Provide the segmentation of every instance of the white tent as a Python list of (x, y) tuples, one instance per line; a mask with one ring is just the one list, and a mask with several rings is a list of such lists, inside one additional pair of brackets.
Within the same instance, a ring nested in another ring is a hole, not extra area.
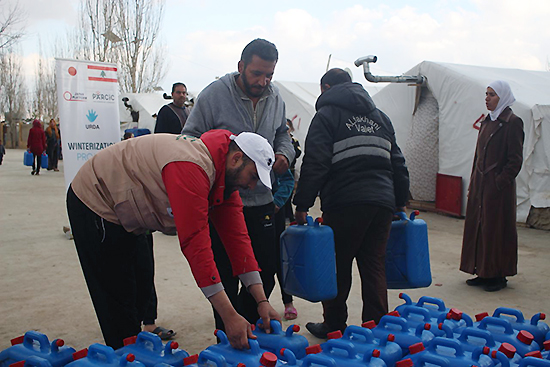
[[(120, 93), (119, 109), (121, 125), (121, 130), (123, 131), (128, 128), (133, 128), (137, 127), (142, 128), (147, 128), (153, 133), (156, 121), (153, 115), (157, 114), (160, 109), (163, 105), (167, 104), (171, 101), (164, 99), (162, 94), (158, 93)], [(133, 111), (139, 112), (139, 119), (138, 123), (133, 122), (129, 107), (128, 109), (122, 100), (124, 98), (128, 98), (126, 104), (131, 106)]]
[[(156, 122), (156, 115), (163, 106), (170, 103), (172, 99), (165, 99), (161, 93), (120, 93), (119, 107), (121, 126), (121, 132), (128, 128), (136, 128), (136, 127), (149, 129), (153, 133)], [(130, 105), (133, 111), (139, 112), (139, 119), (138, 123), (133, 122), (130, 110), (126, 105)], [(190, 92), (188, 97), (191, 101), (194, 97), (196, 93)], [(125, 105), (123, 100), (124, 98), (129, 98)]]
[[(531, 206), (538, 208), (550, 208), (550, 73), (515, 69), (503, 69), (431, 62), (425, 61), (408, 71), (407, 75), (423, 75), (428, 79), (425, 88), (396, 84), (388, 85), (373, 97), (377, 107), (390, 116), (395, 128), (398, 142), (404, 153), (411, 172), (411, 193), (419, 196), (435, 194), (435, 173), (462, 177), (462, 215), (466, 211), (467, 193), (478, 131), (473, 125), (488, 113), (484, 101), (487, 84), (495, 80), (505, 80), (509, 82), (516, 99), (512, 109), (524, 122), (525, 139), (524, 144), (524, 163), (517, 180), (518, 209), (518, 222), (526, 222)], [(420, 192), (428, 186), (428, 192)]]

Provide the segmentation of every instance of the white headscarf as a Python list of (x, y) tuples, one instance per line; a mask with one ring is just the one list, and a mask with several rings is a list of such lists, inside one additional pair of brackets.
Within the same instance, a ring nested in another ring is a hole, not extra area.
[(489, 114), (492, 121), (495, 121), (501, 113), (506, 107), (511, 106), (515, 102), (515, 98), (507, 81), (498, 80), (489, 84), (488, 88), (489, 87), (493, 89), (499, 98), (499, 101), (494, 111), (490, 111)]

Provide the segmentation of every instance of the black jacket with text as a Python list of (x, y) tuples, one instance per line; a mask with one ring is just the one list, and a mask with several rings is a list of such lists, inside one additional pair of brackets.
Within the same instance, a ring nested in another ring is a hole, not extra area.
[(306, 211), (313, 206), (316, 196), (320, 192), (322, 211), (362, 204), (367, 204), (385, 207), (393, 211), (396, 207), (405, 206), (408, 197), (409, 177), (404, 157), (396, 142), (394, 129), (388, 116), (378, 110), (368, 93), (360, 84), (349, 82), (336, 85), (321, 94), (316, 103), (316, 113), (310, 125), (305, 144), (305, 154), (301, 168), (297, 191), (293, 201), (299, 211)]

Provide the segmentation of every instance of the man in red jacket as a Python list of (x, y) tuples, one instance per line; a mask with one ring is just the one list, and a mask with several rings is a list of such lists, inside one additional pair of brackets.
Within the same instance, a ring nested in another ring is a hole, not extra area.
[(248, 347), (248, 338), (254, 338), (250, 324), (234, 310), (224, 290), (211, 249), (209, 220), (222, 238), (234, 270), (234, 276), (238, 276), (256, 301), (259, 315), (267, 329), (271, 318), (281, 320), (266, 298), (245, 223), (238, 188), (254, 188), (259, 180), (271, 189), (270, 172), (275, 160), (273, 150), (267, 140), (257, 134), (245, 132), (236, 136), (225, 130), (213, 130), (202, 135), (200, 139), (184, 135), (164, 134), (147, 135), (117, 143), (101, 151), (83, 165), (71, 184), (67, 196), (67, 207), (76, 246), (83, 271), (106, 344), (116, 349), (122, 346), (124, 338), (140, 333), (142, 316), (148, 304), (153, 284), (153, 269), (151, 247), (145, 237), (146, 230), (168, 232), (177, 230), (181, 249), (188, 261), (198, 286), (223, 318), (230, 343), (236, 348)]

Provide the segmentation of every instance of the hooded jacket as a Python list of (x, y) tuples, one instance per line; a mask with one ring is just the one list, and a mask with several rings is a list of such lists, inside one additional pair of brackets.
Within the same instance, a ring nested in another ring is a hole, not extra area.
[(33, 127), (29, 131), (28, 139), (27, 144), (27, 148), (35, 155), (41, 155), (46, 149), (46, 138), (45, 133), (39, 120), (35, 119), (33, 122)]
[[(287, 131), (285, 111), (285, 105), (276, 87), (271, 83), (266, 93), (261, 97), (257, 107), (262, 104), (263, 112), (259, 121), (252, 107), (252, 102), (249, 98), (241, 96), (235, 79), (240, 74), (235, 72), (226, 75), (212, 83), (203, 90), (198, 97), (181, 133), (198, 137), (212, 129), (226, 129), (237, 135), (244, 131), (257, 133), (267, 139), (273, 148), (275, 153), (284, 155), (290, 163), (294, 159), (295, 151)], [(244, 206), (258, 206), (267, 204), (273, 201), (272, 191), (263, 185), (257, 185), (254, 190), (239, 190)], [(274, 173), (272, 173), (272, 183), (274, 180)]]
[(360, 204), (367, 204), (385, 207), (393, 211), (395, 207), (404, 206), (408, 197), (409, 181), (408, 172), (404, 158), (396, 142), (394, 129), (389, 118), (377, 108), (368, 93), (360, 84), (348, 82), (335, 85), (321, 94), (316, 103), (316, 112), (309, 129), (305, 144), (305, 154), (302, 165), (298, 187), (293, 201), (299, 211), (306, 211), (313, 206), (316, 196), (320, 191), (321, 201), (321, 209), (325, 211), (337, 208)]

